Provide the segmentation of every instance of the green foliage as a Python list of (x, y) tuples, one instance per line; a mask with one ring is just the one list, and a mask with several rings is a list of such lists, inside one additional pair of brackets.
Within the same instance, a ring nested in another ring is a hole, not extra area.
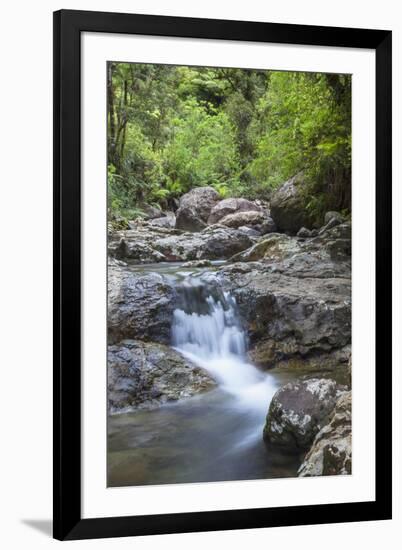
[(108, 153), (109, 211), (112, 216), (134, 217), (141, 214), (141, 204), (154, 203), (163, 208), (170, 207), (174, 199), (196, 186), (213, 185), (223, 197), (240, 195), (251, 198), (267, 198), (278, 185), (297, 173), (303, 172), (306, 180), (306, 206), (318, 220), (326, 209), (350, 210), (351, 148), (351, 81), (350, 76), (234, 69), (203, 68), (117, 63), (110, 63), (108, 67)]
[[(303, 171), (308, 184), (305, 190), (306, 198), (306, 206), (318, 220), (327, 209), (350, 209), (351, 124), (350, 109), (350, 78), (342, 75), (332, 75), (282, 72), (271, 74), (269, 88), (258, 104), (259, 118), (255, 123), (255, 131), (261, 135), (257, 148), (257, 153), (250, 166), (250, 171), (257, 180), (263, 182), (267, 188), (273, 188), (298, 172)], [(337, 94), (334, 90), (333, 83), (337, 84)]]
[(166, 149), (166, 159), (165, 168), (168, 181), (176, 182), (181, 192), (185, 192), (194, 187), (206, 185), (220, 186), (236, 179), (239, 168), (233, 129), (227, 116), (224, 112), (218, 112), (209, 104), (200, 105), (193, 98), (185, 103), (181, 118), (177, 118), (172, 121), (173, 133), (171, 141)]

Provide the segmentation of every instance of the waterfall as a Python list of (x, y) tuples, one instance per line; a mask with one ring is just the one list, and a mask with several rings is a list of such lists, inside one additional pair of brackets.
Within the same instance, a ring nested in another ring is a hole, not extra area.
[(248, 341), (234, 293), (223, 292), (218, 275), (214, 270), (195, 271), (190, 266), (156, 265), (152, 270), (167, 278), (174, 286), (177, 300), (171, 326), (171, 345), (182, 355), (209, 373), (218, 382), (214, 390), (202, 392), (194, 396), (173, 401), (152, 410), (140, 410), (127, 415), (115, 415), (110, 418), (113, 445), (111, 486), (209, 482), (214, 481), (262, 479), (295, 475), (300, 464), (298, 459), (267, 448), (263, 441), (263, 429), (267, 412), (273, 395), (279, 386), (281, 377), (260, 371), (251, 364), (247, 356)]
[(247, 340), (239, 318), (237, 305), (234, 297), (228, 293), (221, 290), (218, 285), (204, 282), (200, 278), (189, 275), (178, 289), (179, 303), (173, 314), (172, 331), (172, 343), (175, 349), (194, 363), (205, 369), (214, 377), (221, 389), (235, 397), (237, 405), (246, 409), (263, 411), (265, 417), (268, 404), (276, 388), (271, 380), (270, 376), (258, 371), (246, 358)]
[(224, 293), (222, 301), (216, 299), (212, 296), (207, 297), (204, 304), (198, 304), (205, 310), (205, 314), (194, 311), (188, 313), (181, 309), (175, 309), (172, 331), (173, 342), (175, 346), (197, 356), (201, 359), (222, 358), (232, 355), (237, 356), (244, 356), (246, 348), (244, 333), (237, 322), (235, 311), (235, 301), (228, 293)]

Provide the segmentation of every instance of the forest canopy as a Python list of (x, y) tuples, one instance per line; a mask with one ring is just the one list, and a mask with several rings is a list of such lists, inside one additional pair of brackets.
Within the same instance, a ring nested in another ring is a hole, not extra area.
[(142, 206), (149, 204), (165, 209), (174, 208), (175, 203), (182, 194), (197, 186), (213, 186), (223, 198), (240, 196), (252, 199), (269, 199), (274, 189), (294, 175), (303, 172), (306, 183), (306, 208), (318, 219), (328, 210), (340, 210), (346, 214), (350, 213), (351, 181), (351, 79), (350, 75), (270, 71), (224, 68), (206, 68), (109, 62), (108, 67), (107, 92), (108, 104), (108, 163), (109, 217), (132, 219), (142, 215)]

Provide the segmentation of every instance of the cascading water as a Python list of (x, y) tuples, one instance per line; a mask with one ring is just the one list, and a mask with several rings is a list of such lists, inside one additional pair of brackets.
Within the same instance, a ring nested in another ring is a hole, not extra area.
[(271, 398), (276, 388), (270, 376), (259, 371), (246, 360), (246, 336), (240, 322), (236, 302), (233, 296), (226, 292), (222, 292), (217, 285), (206, 284), (198, 277), (188, 276), (179, 289), (180, 307), (174, 311), (172, 326), (172, 343), (177, 350), (193, 362), (211, 373), (222, 389), (236, 398), (235, 406), (250, 412), (254, 411), (261, 418), (256, 429), (259, 434)]
[(217, 389), (155, 409), (113, 416), (109, 419), (110, 445), (117, 451), (109, 453), (109, 482), (113, 486), (253, 479), (295, 476), (300, 463), (292, 457), (267, 449), (262, 439), (263, 426), (271, 398), (279, 385), (277, 375), (262, 373), (247, 361), (247, 339), (241, 324), (234, 296), (222, 291), (213, 271), (199, 274), (180, 268), (157, 266), (158, 272), (176, 282), (178, 301), (172, 320), (172, 344), (180, 353), (212, 375), (217, 382)]

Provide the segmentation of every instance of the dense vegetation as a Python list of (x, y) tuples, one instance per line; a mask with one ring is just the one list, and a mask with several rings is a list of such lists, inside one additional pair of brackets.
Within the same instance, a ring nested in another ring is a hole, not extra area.
[(278, 185), (299, 172), (304, 172), (306, 183), (306, 207), (318, 218), (327, 209), (350, 211), (351, 153), (351, 78), (345, 75), (267, 71), (236, 69), (113, 63), (108, 64), (108, 158), (109, 214), (113, 217), (133, 218), (140, 215), (143, 204), (152, 204), (171, 209), (176, 199), (193, 187), (208, 185), (215, 187), (222, 196), (243, 196), (249, 198), (267, 198)]

